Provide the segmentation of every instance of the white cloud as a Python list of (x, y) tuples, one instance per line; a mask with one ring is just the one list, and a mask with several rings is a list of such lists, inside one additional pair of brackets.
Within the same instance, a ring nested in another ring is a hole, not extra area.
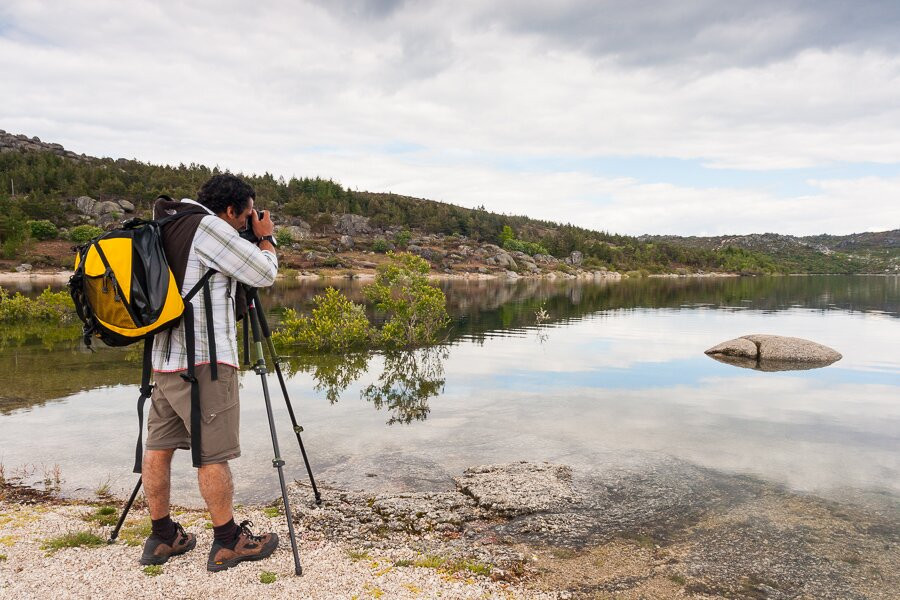
[[(786, 42), (809, 26), (807, 14), (786, 9), (741, 18), (732, 11), (720, 22), (693, 24), (704, 11), (683, 15), (671, 7), (665, 15), (674, 26), (702, 32), (698, 47), (737, 51), (752, 38), (754, 60), (711, 65), (633, 55), (623, 44), (644, 44), (639, 35), (609, 47), (563, 43), (559, 30), (553, 36), (510, 25), (534, 7), (511, 13), (507, 21), (472, 4), (459, 5), (346, 2), (337, 9), (299, 3), (90, 3), (13, 1), (0, 11), (0, 66), (8, 92), (0, 95), (1, 128), (60, 142), (75, 151), (169, 163), (200, 162), (246, 172), (328, 176), (352, 187), (396, 192), (631, 233), (845, 232), (898, 227), (895, 179), (866, 177), (859, 182), (816, 182), (819, 194), (785, 198), (757, 188), (656, 183), (653, 174), (601, 177), (563, 166), (552, 172), (513, 171), (492, 166), (525, 158), (558, 164), (604, 157), (666, 157), (699, 160), (710, 166), (760, 170), (872, 162), (896, 166), (900, 150), (900, 56), (886, 46), (842, 43), (795, 48)], [(404, 154), (383, 149), (397, 144), (416, 149)], [(582, 3), (569, 4), (574, 13), (595, 10)], [(665, 37), (673, 50), (686, 33)], [(783, 50), (761, 56), (767, 44)]]

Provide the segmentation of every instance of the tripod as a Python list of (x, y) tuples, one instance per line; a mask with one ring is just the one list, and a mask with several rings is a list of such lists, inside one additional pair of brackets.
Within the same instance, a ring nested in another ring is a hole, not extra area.
[[(312, 487), (316, 504), (321, 504), (321, 495), (317, 488), (304, 444), (300, 435), (304, 428), (297, 423), (280, 365), (280, 360), (271, 338), (271, 331), (260, 302), (257, 288), (244, 288), (248, 304), (248, 309), (244, 326), (244, 346), (245, 364), (249, 364), (249, 334), (252, 330), (256, 357), (253, 367), (254, 372), (260, 376), (274, 453), (272, 464), (278, 471), (279, 480), (292, 549), (296, 575), (302, 574), (292, 516), (283, 470), (285, 462), (281, 457), (272, 410), (267, 378), (268, 372), (263, 347), (264, 340), (277, 375), (284, 399)], [(108, 541), (112, 544), (116, 539), (142, 484), (143, 479), (139, 478)]]

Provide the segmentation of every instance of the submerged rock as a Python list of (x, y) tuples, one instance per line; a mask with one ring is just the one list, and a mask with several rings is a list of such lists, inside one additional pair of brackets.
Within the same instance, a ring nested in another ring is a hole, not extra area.
[(510, 464), (479, 466), (467, 469), (461, 477), (453, 478), (459, 490), (474, 499), (478, 506), (504, 516), (515, 516), (553, 509), (577, 501), (578, 495), (573, 488), (571, 467), (544, 463), (519, 462)]
[(829, 347), (805, 339), (792, 337), (760, 334), (753, 334), (726, 341), (706, 350), (705, 353), (715, 359), (731, 365), (767, 371), (792, 370), (799, 370), (823, 367), (831, 364), (842, 358), (841, 354)]

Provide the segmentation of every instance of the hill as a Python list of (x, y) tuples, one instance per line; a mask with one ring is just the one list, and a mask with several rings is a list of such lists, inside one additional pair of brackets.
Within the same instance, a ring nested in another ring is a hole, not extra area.
[[(833, 273), (900, 272), (897, 231), (803, 238), (770, 234), (708, 238), (664, 236), (626, 236), (518, 216), (512, 216), (401, 195), (349, 190), (334, 181), (317, 178), (278, 178), (268, 173), (244, 176), (257, 190), (259, 207), (272, 209), (285, 232), (285, 263), (299, 269), (360, 268), (360, 264), (378, 262), (373, 256), (393, 247), (406, 247), (430, 260), (435, 269), (447, 272), (517, 272), (522, 274), (552, 271), (571, 275), (570, 271), (653, 273)], [(193, 197), (201, 183), (220, 169), (196, 164), (172, 166), (148, 164), (137, 160), (91, 157), (68, 150), (61, 145), (0, 131), (0, 254), (10, 267), (25, 260), (40, 265), (68, 264), (69, 256), (58, 253), (67, 245), (52, 239), (68, 239), (76, 227), (87, 225), (110, 228), (129, 215), (149, 215), (150, 204), (161, 192), (177, 197)]]

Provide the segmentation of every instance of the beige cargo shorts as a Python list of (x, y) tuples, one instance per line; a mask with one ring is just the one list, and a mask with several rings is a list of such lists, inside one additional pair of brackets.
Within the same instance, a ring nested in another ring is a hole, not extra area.
[[(239, 433), (239, 421), (240, 413), (237, 370), (230, 365), (218, 364), (218, 379), (212, 382), (209, 364), (195, 366), (196, 376), (199, 382), (201, 417), (201, 465), (222, 463), (240, 456)], [(148, 437), (146, 446), (147, 450), (182, 449), (191, 449), (191, 385), (182, 379), (179, 372), (154, 372), (155, 385), (151, 397), (151, 406), (148, 419)]]

